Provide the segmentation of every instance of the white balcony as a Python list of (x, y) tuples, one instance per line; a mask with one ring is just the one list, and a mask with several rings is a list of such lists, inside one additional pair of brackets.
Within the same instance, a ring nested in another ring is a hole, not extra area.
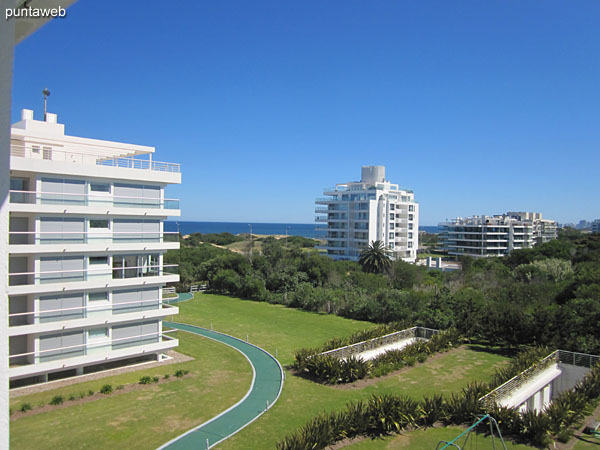
[(161, 302), (161, 299), (148, 300), (98, 305), (90, 305), (77, 307), (9, 314), (9, 323), (8, 336), (26, 335), (34, 333), (45, 333), (54, 331), (93, 327), (99, 325), (154, 319), (161, 319), (168, 316), (177, 315), (179, 311), (178, 307)]
[(83, 193), (79, 194), (33, 191), (10, 190), (10, 211), (20, 212), (47, 213), (100, 214), (115, 214), (169, 216), (180, 216), (179, 199), (134, 197)]
[(148, 265), (144, 266), (116, 267), (111, 268), (85, 269), (54, 271), (20, 272), (9, 273), (9, 280), (8, 295), (40, 294), (61, 291), (70, 291), (103, 288), (163, 284), (179, 281), (179, 276), (176, 272), (179, 265)]
[(14, 254), (70, 253), (85, 253), (107, 251), (143, 251), (179, 249), (179, 232), (121, 232), (107, 231), (103, 232), (91, 231), (60, 232), (10, 231), (9, 236), (9, 253)]
[[(9, 356), (9, 379), (15, 379), (62, 370), (90, 365), (95, 363), (119, 360), (145, 354), (161, 353), (178, 346), (178, 339), (166, 335), (172, 331), (168, 331), (141, 335), (119, 339), (113, 339), (107, 342), (91, 343), (12, 355)], [(38, 362), (45, 357), (58, 357), (53, 361)]]

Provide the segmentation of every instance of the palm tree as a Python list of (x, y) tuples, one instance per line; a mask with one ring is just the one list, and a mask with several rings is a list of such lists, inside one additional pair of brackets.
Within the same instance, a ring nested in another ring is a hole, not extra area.
[(359, 263), (365, 272), (370, 273), (383, 273), (390, 267), (391, 261), (388, 255), (388, 251), (382, 241), (376, 240), (377, 241), (372, 241), (368, 248), (362, 251), (359, 258)]

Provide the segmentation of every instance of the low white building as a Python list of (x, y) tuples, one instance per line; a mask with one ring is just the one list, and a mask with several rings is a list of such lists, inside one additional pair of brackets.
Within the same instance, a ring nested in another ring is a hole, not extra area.
[(419, 205), (415, 200), (413, 191), (401, 188), (385, 179), (385, 166), (364, 166), (362, 170), (361, 181), (338, 184), (334, 187), (325, 189), (324, 193), (327, 197), (316, 199), (316, 215), (317, 230), (322, 232), (327, 242), (322, 248), (326, 250), (328, 256), (335, 259), (358, 260), (360, 253), (373, 241), (381, 241), (386, 247), (392, 259), (400, 259), (410, 262), (416, 261), (416, 252), (418, 248), (419, 232)]
[(514, 212), (509, 212), (505, 214), (490, 216), (473, 216), (465, 218), (459, 218), (439, 224), (443, 231), (440, 233), (441, 249), (451, 255), (459, 256), (464, 255), (480, 257), (503, 256), (516, 249), (530, 248), (537, 244), (547, 242), (557, 237), (557, 225), (555, 221), (542, 219), (542, 213)]
[(178, 308), (162, 304), (162, 288), (166, 283), (180, 280), (175, 268), (163, 264), (163, 255), (169, 249), (179, 249), (178, 236), (170, 236), (162, 230), (165, 217), (180, 215), (179, 202), (165, 197), (165, 185), (182, 182), (179, 165), (152, 161), (153, 147), (98, 140), (64, 135), (64, 125), (57, 123), (56, 114), (47, 114), (44, 121), (34, 120), (32, 110), (22, 110), (22, 120), (12, 125), (10, 155), (8, 324), (9, 346), (9, 377), (13, 386), (84, 373), (119, 363), (160, 358), (160, 354), (177, 346), (178, 341), (163, 333), (161, 320), (168, 315), (177, 314)]

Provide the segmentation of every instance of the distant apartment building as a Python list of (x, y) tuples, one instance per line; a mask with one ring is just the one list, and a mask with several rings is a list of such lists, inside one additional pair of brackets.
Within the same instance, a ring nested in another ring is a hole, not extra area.
[(440, 234), (441, 244), (441, 249), (455, 256), (466, 255), (476, 257), (482, 257), (503, 256), (516, 249), (530, 248), (537, 244), (547, 242), (557, 237), (557, 223), (551, 220), (543, 219), (541, 213), (519, 212), (509, 212), (505, 214), (490, 216), (475, 216), (464, 218), (459, 218), (440, 224), (442, 230)]
[(591, 232), (594, 233), (600, 233), (600, 219), (597, 219), (593, 221), (591, 227)]
[(326, 250), (328, 257), (339, 260), (358, 260), (361, 252), (369, 246), (370, 242), (379, 240), (384, 243), (392, 259), (400, 259), (410, 262), (415, 262), (419, 236), (419, 205), (415, 200), (413, 191), (401, 188), (385, 179), (385, 166), (364, 166), (362, 170), (361, 181), (342, 183), (324, 190), (326, 197), (316, 199), (316, 215), (317, 230), (323, 233), (326, 243), (321, 248)]
[(150, 147), (64, 135), (64, 125), (57, 123), (56, 114), (47, 114), (44, 121), (34, 120), (32, 110), (22, 110), (22, 120), (11, 126), (9, 220), (9, 281), (8, 292), (9, 378), (14, 386), (85, 373), (118, 364), (159, 358), (164, 352), (177, 346), (179, 341), (163, 333), (161, 320), (166, 316), (178, 313), (178, 308), (162, 304), (162, 288), (166, 283), (179, 281), (179, 276), (163, 263), (163, 255), (169, 249), (180, 248), (175, 235), (170, 241), (162, 229), (165, 217), (180, 215), (178, 200), (165, 199), (165, 185), (181, 182), (180, 165), (153, 161), (154, 148)]

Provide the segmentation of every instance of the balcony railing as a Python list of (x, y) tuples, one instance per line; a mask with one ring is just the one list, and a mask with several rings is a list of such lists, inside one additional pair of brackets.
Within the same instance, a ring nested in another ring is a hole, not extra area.
[(44, 323), (94, 317), (102, 317), (103, 321), (107, 315), (113, 315), (155, 310), (164, 309), (171, 309), (176, 307), (167, 303), (161, 303), (161, 299), (151, 299), (127, 302), (98, 305), (91, 305), (66, 308), (16, 313), (9, 314), (9, 326), (14, 327)]
[(11, 147), (11, 156), (23, 158), (44, 160), (61, 161), (72, 163), (118, 167), (134, 169), (176, 173), (180, 173), (180, 164), (166, 162), (154, 161), (150, 159), (142, 159), (130, 157), (104, 157), (99, 155), (52, 148), (32, 148), (25, 146), (12, 144)]
[(179, 209), (179, 199), (169, 199), (137, 197), (81, 193), (64, 193), (10, 190), (10, 203), (31, 204), (59, 205), (82, 206), (108, 206), (132, 208), (142, 208)]
[(110, 354), (106, 355), (111, 350), (141, 346), (160, 342), (163, 340), (173, 340), (177, 339), (166, 335), (169, 333), (176, 332), (177, 330), (166, 331), (143, 334), (135, 336), (115, 339), (109, 339), (98, 342), (80, 344), (71, 346), (59, 347), (45, 350), (9, 355), (9, 367), (15, 367), (57, 360), (62, 360), (75, 357), (84, 356), (88, 354), (97, 354), (89, 351), (95, 349), (107, 351), (104, 355), (110, 358)]
[[(166, 265), (153, 265), (116, 267), (89, 269), (91, 268), (70, 270), (9, 273), (9, 286), (35, 285), (42, 284), (71, 282), (134, 278), (170, 275), (176, 275), (178, 265), (174, 264)], [(165, 269), (169, 269), (168, 273)]]
[(178, 242), (179, 232), (93, 232), (87, 231), (61, 232), (9, 231), (9, 245), (67, 244), (120, 243), (153, 243)]

